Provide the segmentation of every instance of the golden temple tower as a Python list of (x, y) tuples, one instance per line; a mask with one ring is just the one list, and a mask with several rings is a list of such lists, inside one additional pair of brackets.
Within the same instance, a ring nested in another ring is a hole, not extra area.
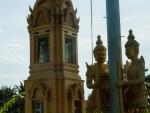
[(28, 78), (25, 82), (25, 113), (83, 113), (83, 103), (84, 97), (83, 86), (83, 82), (80, 77), (79, 74), (77, 42), (78, 35), (78, 31), (79, 25), (78, 27), (79, 20), (76, 16), (77, 10), (74, 10), (71, 0), (37, 0), (33, 8), (29, 7), (30, 13), (27, 18), (29, 35), (30, 37), (30, 74)]

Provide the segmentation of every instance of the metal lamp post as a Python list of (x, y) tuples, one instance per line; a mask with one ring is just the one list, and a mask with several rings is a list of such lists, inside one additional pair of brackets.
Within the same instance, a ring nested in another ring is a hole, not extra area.
[(121, 87), (120, 90), (117, 86), (117, 81), (122, 79), (122, 58), (121, 45), (121, 41), (120, 24), (120, 19), (119, 4), (119, 0), (106, 0), (106, 4), (107, 22), (107, 28), (108, 46), (108, 61), (109, 65), (110, 81), (110, 85), (111, 103), (111, 113), (123, 113), (123, 109), (122, 94)]

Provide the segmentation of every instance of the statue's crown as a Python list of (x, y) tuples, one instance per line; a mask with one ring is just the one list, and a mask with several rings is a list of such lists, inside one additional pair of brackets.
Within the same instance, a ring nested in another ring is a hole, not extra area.
[(130, 28), (129, 33), (129, 34), (127, 38), (128, 40), (126, 44), (125, 43), (125, 48), (132, 46), (139, 47), (139, 43), (135, 40), (135, 35), (134, 37), (133, 32)]
[(99, 34), (97, 37), (96, 46), (97, 47), (95, 47), (93, 52), (95, 53), (99, 51), (105, 51), (106, 49), (104, 45), (103, 44), (102, 39), (101, 41), (101, 36)]

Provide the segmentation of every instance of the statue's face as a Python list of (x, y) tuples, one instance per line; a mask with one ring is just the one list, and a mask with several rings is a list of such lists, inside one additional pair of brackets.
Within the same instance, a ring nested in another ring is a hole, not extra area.
[(126, 50), (126, 55), (128, 58), (129, 59), (134, 59), (137, 55), (137, 53), (135, 47), (131, 46), (129, 47), (127, 47)]
[(95, 60), (99, 63), (104, 63), (106, 59), (106, 51), (101, 51), (97, 52), (94, 54)]

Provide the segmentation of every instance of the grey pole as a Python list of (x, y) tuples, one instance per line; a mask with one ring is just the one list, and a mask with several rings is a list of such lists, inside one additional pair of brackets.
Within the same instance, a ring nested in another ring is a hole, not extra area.
[(121, 90), (117, 88), (117, 84), (116, 86), (117, 80), (121, 80), (122, 72), (122, 58), (121, 45), (121, 41), (120, 24), (120, 19), (119, 4), (119, 0), (106, 0), (106, 4), (107, 22), (107, 28), (108, 46), (108, 61), (109, 65), (110, 81), (110, 86), (111, 104), (111, 113), (122, 113), (122, 107), (121, 109), (122, 103), (120, 100), (122, 98), (121, 95)]

